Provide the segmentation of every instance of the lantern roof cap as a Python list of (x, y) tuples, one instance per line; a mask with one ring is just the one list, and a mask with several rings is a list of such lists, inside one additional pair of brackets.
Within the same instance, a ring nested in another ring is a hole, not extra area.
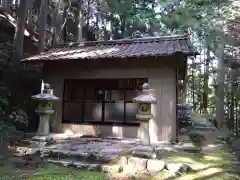
[(52, 101), (59, 100), (59, 98), (54, 95), (51, 94), (42, 93), (35, 95), (31, 96), (32, 99), (37, 100), (47, 100)]
[(59, 100), (59, 98), (52, 94), (52, 90), (50, 89), (50, 85), (48, 84), (44, 84), (44, 88), (42, 92), (36, 95), (31, 96), (32, 99), (41, 101), (42, 100), (47, 100), (52, 101)]
[(138, 96), (134, 98), (133, 99), (134, 102), (139, 103), (156, 103), (157, 101), (155, 97), (154, 98), (152, 91), (153, 93), (154, 89), (151, 89), (149, 84), (148, 83), (144, 83), (142, 86), (142, 90)]

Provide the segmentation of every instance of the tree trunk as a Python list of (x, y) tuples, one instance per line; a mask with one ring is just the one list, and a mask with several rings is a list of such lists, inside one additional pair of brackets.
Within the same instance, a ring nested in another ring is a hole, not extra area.
[(52, 25), (51, 31), (52, 35), (52, 39), (51, 46), (54, 47), (57, 45), (57, 26), (56, 28), (57, 24), (57, 20), (58, 10), (58, 5), (55, 5), (54, 10), (52, 22), (52, 23), (51, 27)]
[(236, 130), (234, 129), (236, 126), (235, 122), (236, 118), (235, 120), (234, 110), (235, 106), (234, 108), (235, 99), (235, 95), (234, 91), (235, 87), (235, 82), (236, 78), (234, 70), (232, 70), (231, 73), (231, 84), (230, 99), (230, 118), (232, 129)]
[(113, 17), (113, 13), (111, 13), (110, 16), (111, 17), (110, 24), (110, 32), (108, 33), (110, 33), (109, 37), (110, 35), (109, 39), (112, 40), (113, 40), (114, 34), (113, 30), (114, 32), (113, 28), (114, 30), (113, 26), (113, 22), (112, 21)]
[(192, 98), (193, 110), (196, 111), (195, 95), (195, 78), (194, 69), (192, 69)]
[(45, 30), (46, 24), (46, 6), (47, 4), (45, 0), (41, 0), (40, 8), (39, 23), (39, 41), (38, 52), (40, 53), (44, 51), (45, 45), (46, 34)]
[(32, 18), (33, 14), (33, 1), (35, 0), (29, 0), (29, 6), (28, 10), (27, 25), (28, 29), (32, 30), (33, 28), (33, 16)]
[(81, 42), (83, 39), (83, 26), (84, 22), (83, 11), (83, 1), (81, 1), (83, 0), (79, 1), (78, 6), (79, 11), (78, 12), (78, 24), (77, 31), (78, 29), (77, 34), (77, 42)]
[(209, 75), (209, 71), (210, 57), (210, 50), (208, 46), (207, 47), (207, 56), (205, 61), (205, 65), (204, 80), (203, 89), (204, 87), (203, 98), (203, 109), (204, 113), (208, 113), (208, 90), (209, 86), (208, 88)]
[(121, 35), (120, 35), (122, 39), (125, 35), (126, 25), (126, 17), (124, 15), (120, 15), (121, 27), (120, 25)]
[(67, 43), (68, 42), (68, 38), (67, 25), (67, 15), (68, 17), (67, 13), (68, 7), (65, 7), (64, 9), (63, 16), (64, 20), (63, 31), (63, 37), (64, 43)]
[(23, 48), (24, 38), (25, 24), (27, 13), (27, 9), (28, 5), (27, 1), (23, 1), (23, 0), (20, 2), (19, 13), (19, 17), (17, 22), (17, 26), (15, 31), (15, 35), (14, 38), (15, 44), (13, 52), (13, 63), (16, 65), (20, 65), (20, 60), (23, 56)]
[(225, 125), (224, 118), (224, 81), (225, 77), (224, 66), (224, 46), (221, 42), (221, 44), (219, 44), (217, 56), (218, 58), (217, 73), (217, 80), (216, 97), (216, 115), (217, 125), (219, 129), (223, 129)]

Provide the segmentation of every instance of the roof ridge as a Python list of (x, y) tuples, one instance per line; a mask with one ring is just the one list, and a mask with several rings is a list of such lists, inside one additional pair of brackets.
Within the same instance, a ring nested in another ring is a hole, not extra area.
[(92, 41), (75, 42), (64, 44), (60, 44), (55, 48), (70, 47), (76, 47), (87, 46), (102, 45), (122, 44), (142, 43), (146, 43), (154, 41), (163, 41), (178, 40), (185, 39), (189, 38), (189, 34), (183, 34), (181, 35), (161, 36), (144, 37), (140, 38), (129, 38), (113, 40)]

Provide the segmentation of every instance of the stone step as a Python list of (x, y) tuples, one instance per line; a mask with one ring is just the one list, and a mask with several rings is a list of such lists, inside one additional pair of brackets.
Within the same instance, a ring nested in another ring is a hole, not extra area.
[(48, 158), (47, 161), (48, 163), (52, 163), (58, 165), (66, 167), (73, 167), (81, 169), (86, 169), (90, 171), (96, 171), (110, 173), (120, 173), (123, 169), (123, 167), (121, 165), (117, 164), (108, 164), (94, 163), (90, 163), (86, 161), (82, 161), (64, 160), (57, 160), (50, 158)]
[(146, 170), (150, 173), (152, 174), (156, 174), (164, 170), (166, 170), (171, 174), (190, 172), (192, 171), (192, 169), (188, 164), (174, 163), (168, 164), (163, 161), (164, 160), (150, 159), (146, 159), (135, 157), (121, 157), (117, 163), (94, 163), (86, 161), (80, 161), (68, 159), (62, 159), (56, 160), (58, 159), (49, 158), (48, 157), (47, 162), (66, 167), (72, 167), (82, 169), (86, 169), (92, 171), (96, 171), (110, 173), (110, 174), (119, 173), (131, 172), (133, 174), (137, 172), (141, 172)]
[(97, 162), (104, 163), (108, 163), (118, 161), (118, 156), (105, 156), (107, 155), (102, 156), (93, 152), (89, 152), (71, 151), (59, 150), (49, 149), (45, 148), (45, 149), (40, 150), (40, 153), (42, 157), (49, 157), (53, 159), (65, 159), (81, 161), (85, 161), (93, 163)]
[(82, 161), (75, 160), (69, 159), (59, 159), (48, 158), (47, 160), (48, 162), (66, 167), (73, 167), (81, 169), (85, 169), (95, 171), (99, 171), (111, 173), (119, 173), (123, 171), (129, 171), (136, 172), (140, 171), (147, 170), (150, 172), (159, 172), (165, 169), (166, 169), (166, 165), (164, 161), (160, 160), (146, 159), (135, 157), (121, 157), (118, 162), (114, 163), (102, 163), (98, 162), (94, 163), (82, 160)]
[(16, 151), (15, 155), (18, 156), (23, 156), (29, 154), (38, 154), (43, 158), (50, 158), (59, 160), (60, 159), (64, 159), (81, 161), (85, 161), (93, 163), (103, 163), (118, 162), (120, 157), (117, 153), (116, 155), (108, 154), (110, 155), (104, 154), (101, 155), (99, 152), (92, 152), (90, 151), (86, 152), (70, 150), (64, 150), (48, 148), (44, 146), (45, 147), (41, 147), (34, 144), (32, 144), (32, 145), (28, 147), (22, 146), (16, 146), (15, 151)]

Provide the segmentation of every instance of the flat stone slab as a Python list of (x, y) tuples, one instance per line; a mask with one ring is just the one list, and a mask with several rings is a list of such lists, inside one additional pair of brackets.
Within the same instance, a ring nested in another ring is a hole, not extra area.
[(120, 165), (116, 164), (105, 164), (91, 163), (78, 161), (60, 160), (56, 160), (48, 159), (48, 162), (51, 163), (61, 165), (65, 167), (69, 167), (70, 166), (81, 169), (88, 169), (90, 171), (100, 171), (110, 173), (117, 173), (121, 172), (122, 168)]
[(119, 156), (120, 154), (125, 152), (134, 147), (135, 145), (132, 141), (128, 141), (124, 139), (110, 139), (90, 138), (81, 138), (83, 139), (67, 140), (62, 142), (58, 142), (52, 145), (49, 145), (44, 148), (45, 152), (46, 151), (52, 152), (50, 154), (67, 156), (80, 157), (87, 157), (91, 155), (92, 156), (98, 160), (112, 160)]

